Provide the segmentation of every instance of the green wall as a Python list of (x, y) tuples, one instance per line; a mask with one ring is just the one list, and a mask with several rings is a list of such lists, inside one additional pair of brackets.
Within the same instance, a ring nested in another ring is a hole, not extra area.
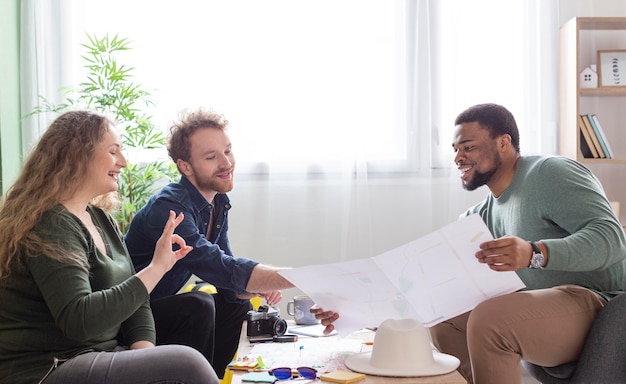
[(19, 53), (20, 31), (20, 0), (0, 0), (0, 126), (0, 189), (3, 195), (14, 181), (20, 169), (22, 160), (21, 139), (20, 98), (20, 58)]

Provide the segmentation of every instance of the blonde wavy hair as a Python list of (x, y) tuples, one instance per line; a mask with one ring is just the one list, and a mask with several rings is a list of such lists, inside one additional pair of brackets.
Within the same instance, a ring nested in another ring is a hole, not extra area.
[[(81, 183), (95, 152), (95, 147), (115, 124), (112, 118), (93, 111), (78, 110), (67, 112), (59, 116), (44, 133), (25, 161), (20, 174), (5, 196), (0, 207), (0, 232), (3, 237), (0, 243), (0, 280), (8, 276), (13, 265), (24, 255), (43, 254), (53, 259), (75, 264), (87, 269), (85, 256), (61, 249), (58, 245), (43, 241), (33, 230), (44, 213), (74, 194)], [(97, 197), (90, 203), (110, 212), (119, 205), (119, 197), (117, 191)]]

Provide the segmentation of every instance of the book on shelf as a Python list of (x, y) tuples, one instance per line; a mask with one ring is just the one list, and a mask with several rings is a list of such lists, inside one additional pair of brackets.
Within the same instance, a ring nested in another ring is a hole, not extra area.
[(597, 115), (593, 114), (589, 114), (588, 116), (592, 126), (596, 132), (602, 144), (604, 145), (603, 148), (608, 158), (613, 158), (614, 154), (604, 131), (601, 126)]
[(584, 120), (589, 122), (589, 124), (595, 136), (604, 155), (604, 158), (611, 158), (611, 156), (608, 151), (605, 141), (606, 140), (601, 133), (593, 120), (593, 116), (592, 114), (588, 114), (584, 116), (583, 117)]
[(600, 158), (605, 158), (607, 157), (599, 140), (599, 138), (596, 134), (589, 120), (589, 116), (585, 114), (584, 113), (581, 117), (589, 135), (598, 154), (599, 159)]
[(583, 121), (582, 116), (583, 115), (579, 115), (578, 119), (578, 123), (580, 132), (580, 149), (583, 157), (588, 158), (599, 158), (599, 155), (596, 149), (590, 136), (586, 126)]
[[(586, 158), (597, 158), (597, 154), (596, 152), (594, 157), (594, 153), (592, 153), (590, 148), (589, 141), (584, 137), (583, 132), (583, 128), (579, 126), (580, 136), (579, 140), (580, 142), (580, 151), (583, 157)], [(595, 147), (594, 150), (595, 152)]]

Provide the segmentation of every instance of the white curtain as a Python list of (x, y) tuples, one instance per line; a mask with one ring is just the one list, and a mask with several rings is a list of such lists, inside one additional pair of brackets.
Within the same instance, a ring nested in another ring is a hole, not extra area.
[(558, 92), (558, 37), (559, 31), (558, 0), (518, 0), (505, 2), (494, 0), (448, 1), (441, 2), (442, 66), (446, 71), (441, 78), (447, 127), (451, 127), (455, 115), (473, 104), (492, 102), (504, 105), (513, 112), (519, 126), (521, 138), (521, 149), (523, 154), (552, 154), (557, 152)]
[[(394, 0), (243, 1), (231, 2), (196, 0), (177, 2), (160, 0), (138, 1), (25, 0), (22, 7), (24, 67), (23, 81), (25, 114), (37, 104), (37, 94), (59, 102), (58, 87), (81, 81), (80, 44), (85, 41), (84, 33), (129, 36), (134, 49), (121, 59), (136, 68), (137, 80), (152, 89), (159, 107), (152, 114), (165, 129), (181, 108), (201, 105), (218, 109), (232, 122), (231, 135), (239, 161), (231, 215), (231, 237), (237, 254), (280, 265), (297, 265), (373, 256), (447, 224), (470, 204), (480, 199), (486, 191), (463, 192), (452, 165), (451, 136), (455, 114), (478, 102), (497, 102), (510, 108), (519, 120), (524, 153), (553, 153), (556, 149), (558, 41), (557, 0)], [(24, 146), (29, 146), (46, 124), (39, 123), (24, 125)]]
[[(20, 55), (21, 69), (21, 100), (22, 116), (28, 115), (41, 103), (40, 96), (48, 98), (50, 102), (58, 103), (62, 101), (62, 95), (58, 92), (61, 87), (69, 85), (73, 79), (72, 67), (67, 65), (73, 61), (69, 59), (75, 55), (73, 43), (75, 39), (73, 35), (73, 8), (70, 0), (22, 0), (21, 5)], [(30, 150), (50, 122), (51, 116), (42, 114), (33, 116), (23, 121), (22, 128), (22, 150), (25, 156)]]
[(560, 27), (559, 4), (558, 0), (534, 0), (524, 2), (524, 20), (525, 24), (524, 55), (526, 59), (524, 93), (524, 108), (523, 113), (525, 125), (522, 131), (524, 140), (523, 144), (525, 154), (558, 154), (559, 98), (559, 86), (558, 82), (559, 74), (559, 31)]

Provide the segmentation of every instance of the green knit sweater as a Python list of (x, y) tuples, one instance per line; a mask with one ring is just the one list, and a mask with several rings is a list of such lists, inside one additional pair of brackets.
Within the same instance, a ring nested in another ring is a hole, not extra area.
[(86, 350), (106, 351), (121, 345), (129, 345), (136, 341), (145, 340), (155, 343), (154, 323), (148, 301), (149, 295), (143, 283), (136, 277), (121, 234), (112, 218), (100, 209), (89, 206), (88, 210), (95, 224), (100, 230), (106, 246), (106, 255), (98, 250), (89, 232), (80, 220), (59, 205), (45, 214), (35, 229), (44, 239), (60, 244), (65, 249), (80, 250), (88, 260), (89, 272), (85, 272), (75, 265), (59, 262), (41, 255), (25, 255), (23, 265), (14, 265), (8, 278), (0, 283), (0, 383), (36, 383), (43, 377), (52, 365), (54, 357), (65, 358)]
[(542, 241), (548, 249), (549, 255), (548, 263), (544, 270), (526, 269), (516, 271), (529, 290), (567, 284), (574, 284), (590, 288), (609, 299), (626, 289), (626, 243), (623, 228), (613, 212), (600, 183), (585, 166), (568, 158), (531, 156), (520, 158), (514, 179), (502, 195), (497, 198), (490, 194), (480, 203), (468, 210), (465, 214), (479, 213), (496, 239), (506, 235), (517, 236), (529, 241)]

